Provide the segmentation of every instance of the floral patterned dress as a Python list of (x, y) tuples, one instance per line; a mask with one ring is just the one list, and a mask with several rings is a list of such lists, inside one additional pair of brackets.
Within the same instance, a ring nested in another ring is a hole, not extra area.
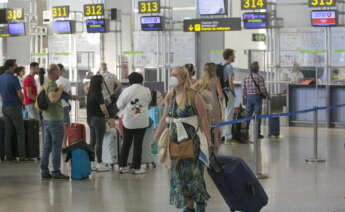
[[(187, 124), (183, 124), (187, 132), (189, 139), (195, 138), (193, 141), (195, 154), (194, 158), (179, 160), (180, 161), (173, 160), (172, 165), (170, 171), (170, 204), (175, 206), (177, 208), (182, 208), (187, 206), (187, 200), (190, 199), (198, 203), (205, 203), (210, 197), (207, 191), (205, 182), (204, 177), (204, 165), (198, 158), (199, 153), (200, 149), (200, 143), (199, 138), (195, 136), (196, 130), (194, 127)], [(196, 109), (192, 106), (188, 105), (183, 109), (178, 107), (176, 102), (169, 105), (169, 117), (178, 118), (183, 118), (192, 116), (197, 115)], [(176, 130), (176, 126), (174, 123), (171, 125), (170, 142), (178, 142)]]

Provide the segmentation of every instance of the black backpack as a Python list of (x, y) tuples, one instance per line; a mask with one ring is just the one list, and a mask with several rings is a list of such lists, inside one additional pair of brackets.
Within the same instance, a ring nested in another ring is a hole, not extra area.
[(217, 76), (219, 79), (221, 84), (222, 90), (223, 90), (229, 87), (229, 79), (223, 79), (225, 78), (224, 75), (224, 70), (225, 66), (229, 65), (227, 64), (217, 64), (216, 70), (217, 72)]
[(44, 111), (48, 109), (48, 101), (45, 89), (42, 89), (37, 97), (37, 104), (40, 110)]

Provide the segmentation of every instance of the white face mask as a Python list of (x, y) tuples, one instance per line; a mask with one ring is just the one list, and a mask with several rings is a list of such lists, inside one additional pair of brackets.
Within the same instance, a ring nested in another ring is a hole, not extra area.
[(177, 78), (173, 76), (171, 78), (170, 76), (169, 85), (170, 90), (171, 89), (176, 88), (179, 84), (179, 82)]

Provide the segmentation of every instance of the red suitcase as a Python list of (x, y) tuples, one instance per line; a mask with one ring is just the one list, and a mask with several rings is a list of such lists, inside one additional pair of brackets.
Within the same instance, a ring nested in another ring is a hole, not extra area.
[(70, 125), (67, 132), (67, 146), (69, 146), (77, 142), (82, 141), (86, 142), (86, 130), (84, 125), (82, 124), (74, 123)]

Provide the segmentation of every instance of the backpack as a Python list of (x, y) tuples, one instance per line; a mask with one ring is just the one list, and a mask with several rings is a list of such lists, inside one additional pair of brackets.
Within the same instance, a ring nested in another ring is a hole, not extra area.
[(37, 105), (39, 110), (44, 111), (48, 109), (48, 100), (45, 89), (42, 89), (37, 97)]
[(223, 90), (229, 87), (229, 79), (223, 79), (225, 78), (224, 75), (224, 69), (228, 64), (228, 63), (226, 64), (217, 64), (216, 68), (217, 76), (219, 79), (221, 84), (222, 90)]

